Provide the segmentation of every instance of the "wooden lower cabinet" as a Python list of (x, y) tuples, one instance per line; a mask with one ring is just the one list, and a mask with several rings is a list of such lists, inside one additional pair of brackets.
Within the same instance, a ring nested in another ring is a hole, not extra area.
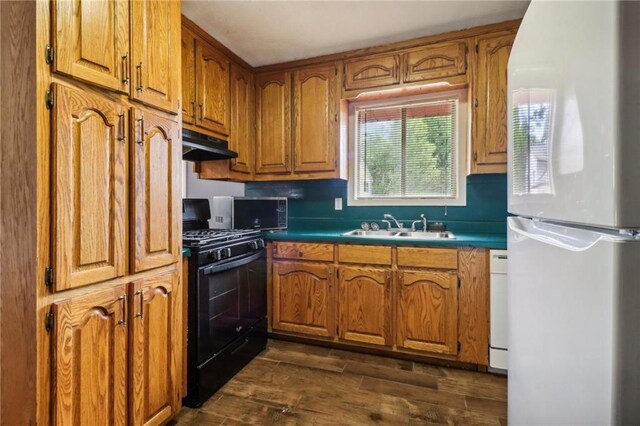
[(171, 272), (132, 283), (130, 289), (131, 308), (130, 317), (131, 336), (130, 345), (130, 424), (135, 425), (150, 425), (161, 424), (171, 417), (174, 412), (178, 410), (182, 385), (180, 378), (182, 367), (180, 362), (182, 351), (181, 347), (182, 339), (181, 329), (178, 327), (182, 313), (178, 288), (178, 276), (176, 272)]
[(388, 269), (368, 267), (340, 266), (338, 270), (338, 282), (339, 336), (341, 340), (391, 346), (391, 271)]
[(454, 355), (457, 353), (458, 331), (458, 299), (457, 274), (450, 272), (400, 270), (398, 274), (398, 290), (397, 295), (398, 305), (396, 322), (397, 326), (396, 343), (398, 347), (423, 351)]
[(272, 328), (278, 330), (295, 332), (318, 336), (331, 337), (335, 335), (335, 329), (332, 318), (333, 306), (332, 290), (334, 278), (334, 271), (331, 264), (298, 262), (275, 261), (272, 266), (273, 307), (272, 318)]
[(127, 375), (128, 335), (126, 285), (122, 284), (57, 302), (52, 305), (53, 325), (52, 331), (51, 388), (52, 425), (125, 425), (127, 421)]
[(116, 284), (87, 292), (53, 303), (51, 307), (51, 401), (52, 425), (147, 425), (164, 423), (180, 409), (182, 365), (182, 308), (181, 287), (177, 271), (170, 270), (132, 283)]
[[(489, 258), (487, 249), (466, 247), (456, 248), (340, 244), (278, 241), (268, 244), (271, 251), (271, 307), (269, 311), (272, 333), (286, 335), (295, 334), (310, 340), (330, 340), (341, 346), (352, 348), (374, 349), (394, 353), (398, 352), (420, 357), (438, 358), (481, 366), (488, 366), (489, 320)], [(332, 286), (334, 274), (336, 286)]]

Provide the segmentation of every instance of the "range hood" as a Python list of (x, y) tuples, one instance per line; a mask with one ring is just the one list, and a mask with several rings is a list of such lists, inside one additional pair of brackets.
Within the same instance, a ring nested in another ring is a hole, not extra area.
[(227, 142), (213, 137), (189, 130), (183, 129), (182, 134), (183, 160), (194, 161), (221, 160), (235, 158), (239, 155), (236, 152), (229, 150)]

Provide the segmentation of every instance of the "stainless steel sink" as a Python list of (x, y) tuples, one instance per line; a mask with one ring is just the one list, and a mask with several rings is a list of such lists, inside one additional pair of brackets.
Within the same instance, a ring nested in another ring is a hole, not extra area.
[(455, 239), (455, 235), (448, 231), (442, 232), (435, 232), (427, 231), (429, 232), (417, 231), (408, 232), (400, 232), (395, 235), (399, 238), (416, 239)]
[(388, 238), (396, 236), (399, 231), (376, 230), (378, 231), (370, 230), (365, 230), (357, 229), (341, 234), (344, 236), (351, 236), (375, 238)]
[(368, 231), (358, 229), (350, 231), (341, 234), (344, 236), (348, 236), (364, 238), (378, 238), (403, 239), (435, 240), (442, 239), (455, 239), (455, 236), (451, 233), (447, 231), (443, 232), (432, 232), (397, 230), (393, 231), (381, 230), (376, 231), (372, 230), (366, 230)]

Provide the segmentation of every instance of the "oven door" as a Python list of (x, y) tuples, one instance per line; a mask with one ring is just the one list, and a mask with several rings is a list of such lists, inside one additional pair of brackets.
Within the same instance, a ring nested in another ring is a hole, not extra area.
[(213, 265), (205, 266), (198, 269), (197, 295), (198, 315), (197, 320), (198, 342), (198, 365), (210, 358), (236, 339), (252, 326), (266, 317), (267, 307), (266, 284), (266, 250), (263, 249), (240, 258), (236, 258)]

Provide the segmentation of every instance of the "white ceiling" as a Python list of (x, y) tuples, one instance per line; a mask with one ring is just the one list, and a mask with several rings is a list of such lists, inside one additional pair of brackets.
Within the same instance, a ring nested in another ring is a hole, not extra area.
[(341, 1), (318, 1), (296, 0), (283, 1), (247, 0), (224, 1), (214, 0), (182, 0), (182, 11), (189, 18), (251, 65), (258, 66), (312, 57), (398, 41), (522, 17), (530, 0), (423, 1), (381, 1), (363, 0)]

